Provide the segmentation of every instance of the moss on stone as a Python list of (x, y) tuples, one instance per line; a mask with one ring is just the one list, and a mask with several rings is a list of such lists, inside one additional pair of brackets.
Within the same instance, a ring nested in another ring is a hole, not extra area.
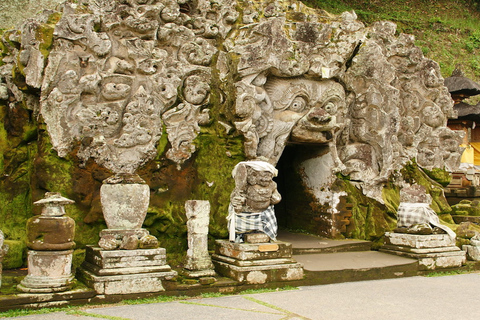
[(451, 173), (444, 169), (437, 168), (433, 168), (432, 170), (423, 169), (427, 176), (441, 185), (441, 186), (446, 187), (450, 182), (452, 177)]
[[(358, 239), (364, 239), (374, 242), (374, 246), (380, 246), (383, 242), (383, 237), (386, 231), (392, 230), (396, 225), (396, 217), (395, 213), (388, 210), (386, 206), (375, 200), (364, 195), (360, 189), (359, 189), (349, 181), (345, 180), (337, 180), (337, 183), (340, 184), (347, 193), (347, 200), (352, 206), (352, 216), (350, 225), (347, 228), (347, 237)], [(391, 195), (391, 206), (393, 207), (392, 203), (396, 200), (394, 195), (397, 191), (393, 187), (391, 191), (386, 191), (383, 193)]]
[(13, 240), (5, 240), (5, 245), (8, 246), (8, 250), (6, 254), (3, 259), (3, 269), (13, 269), (22, 267), (27, 265), (25, 260), (26, 258), (27, 249), (25, 241)]
[(450, 213), (452, 210), (446, 199), (444, 195), (443, 187), (437, 182), (433, 180), (421, 169), (418, 166), (414, 160), (410, 161), (401, 171), (403, 178), (407, 183), (414, 184), (422, 185), (426, 188), (426, 192), (432, 196), (432, 202), (430, 206), (437, 214), (444, 213)]

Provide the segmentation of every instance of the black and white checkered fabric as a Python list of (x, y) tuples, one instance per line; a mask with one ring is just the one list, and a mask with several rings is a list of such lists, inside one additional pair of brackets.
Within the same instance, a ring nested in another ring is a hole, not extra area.
[[(252, 231), (259, 231), (263, 232), (267, 235), (273, 240), (276, 241), (277, 231), (278, 227), (273, 206), (269, 206), (265, 211), (258, 213), (249, 213), (245, 212), (239, 213), (234, 213), (233, 217), (230, 217), (229, 224), (232, 224), (234, 218), (234, 225), (235, 233), (244, 233)], [(235, 239), (238, 241), (238, 238)]]
[(410, 227), (416, 224), (421, 224), (428, 223), (435, 227), (438, 227), (443, 230), (447, 232), (451, 237), (455, 238), (456, 234), (449, 228), (441, 224), (439, 219), (437, 215), (434, 210), (429, 207), (429, 204), (425, 203), (409, 203), (401, 202), (398, 208), (397, 213), (397, 227)]

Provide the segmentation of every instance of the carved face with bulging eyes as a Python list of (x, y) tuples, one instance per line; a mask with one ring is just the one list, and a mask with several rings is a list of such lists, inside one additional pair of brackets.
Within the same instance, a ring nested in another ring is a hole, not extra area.
[(291, 131), (290, 140), (299, 143), (325, 143), (331, 141), (335, 133), (340, 127), (345, 108), (345, 92), (343, 87), (338, 83), (332, 80), (318, 81), (310, 80), (303, 78), (283, 79), (279, 78), (275, 78), (268, 81), (266, 85), (266, 89), (269, 95), (273, 107), (274, 121), (279, 122), (294, 123)]

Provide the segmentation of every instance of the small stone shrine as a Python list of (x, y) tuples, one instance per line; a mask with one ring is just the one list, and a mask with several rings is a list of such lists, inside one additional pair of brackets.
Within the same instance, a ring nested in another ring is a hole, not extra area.
[(208, 231), (209, 221), (210, 205), (209, 201), (195, 200), (190, 200), (185, 202), (186, 215), (188, 219), (187, 223), (188, 235), (188, 247), (186, 260), (184, 268), (184, 274), (189, 277), (194, 278), (198, 277), (213, 276), (215, 275), (214, 267), (208, 251)]
[(229, 225), (229, 240), (217, 240), (213, 257), (215, 266), (218, 273), (233, 278), (241, 283), (256, 284), (261, 284), (272, 281), (279, 281), (298, 280), (303, 278), (303, 266), (292, 259), (292, 244), (276, 241), (277, 231), (277, 223), (273, 205), (281, 201), (281, 197), (272, 178), (278, 174), (274, 166), (265, 161), (246, 161), (238, 163), (231, 174), (235, 180), (235, 188), (231, 194), (228, 219)]
[(166, 261), (166, 250), (158, 247), (158, 240), (147, 231), (141, 227), (146, 216), (150, 197), (150, 190), (148, 185), (136, 174), (119, 173), (104, 181), (100, 191), (103, 214), (108, 228), (101, 231), (98, 247), (87, 246), (85, 260), (79, 272), (79, 277), (99, 294), (122, 294), (164, 291), (162, 280), (173, 278), (177, 273), (170, 268)]
[(72, 218), (65, 216), (65, 212), (64, 205), (75, 203), (71, 200), (63, 197), (59, 193), (51, 192), (47, 192), (44, 199), (34, 202), (34, 205), (43, 206), (41, 215), (30, 218), (27, 222), (27, 247), (29, 248), (28, 255), (28, 274), (21, 282), (18, 286), (18, 289), (24, 292), (37, 293), (46, 293), (66, 291), (72, 287), (74, 277), (71, 271), (74, 245), (75, 222)]
[(455, 245), (456, 234), (449, 228), (441, 224), (437, 214), (430, 208), (431, 198), (425, 191), (424, 186), (414, 185), (402, 189), (400, 193), (400, 204), (397, 212), (398, 216), (397, 227), (393, 232), (387, 232), (385, 235), (385, 243), (381, 251), (407, 257), (414, 258), (419, 260), (419, 265), (422, 270), (431, 270), (439, 268), (459, 267), (466, 262), (465, 252), (461, 250)]

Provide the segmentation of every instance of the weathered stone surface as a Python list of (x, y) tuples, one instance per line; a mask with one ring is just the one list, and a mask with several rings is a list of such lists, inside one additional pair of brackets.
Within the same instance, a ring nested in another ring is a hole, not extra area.
[(184, 268), (192, 271), (212, 270), (210, 272), (204, 275), (212, 275), (213, 265), (208, 250), (208, 230), (210, 209), (210, 205), (209, 201), (195, 200), (190, 200), (185, 203), (186, 214), (188, 219), (187, 223), (188, 233), (188, 248)]
[(63, 291), (68, 290), (73, 284), (73, 276), (71, 273), (73, 250), (51, 251), (40, 251), (30, 250), (28, 253), (28, 275), (23, 279), (18, 287), (19, 290), (26, 292), (32, 292), (45, 293)]

